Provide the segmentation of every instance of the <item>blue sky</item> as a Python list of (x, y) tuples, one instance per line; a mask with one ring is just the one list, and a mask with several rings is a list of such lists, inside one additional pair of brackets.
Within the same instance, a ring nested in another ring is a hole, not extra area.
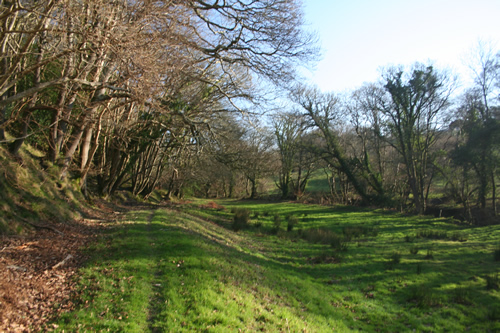
[(339, 92), (359, 87), (364, 82), (373, 82), (379, 78), (379, 68), (388, 65), (407, 65), (418, 61), (426, 63), (431, 60), (438, 68), (447, 67), (459, 73), (464, 79), (467, 71), (463, 64), (463, 59), (480, 39), (493, 43), (500, 48), (500, 0), (348, 0), (303, 0), (307, 28), (316, 31), (320, 37), (323, 54), (322, 60), (318, 63), (314, 72), (305, 74), (322, 90)]

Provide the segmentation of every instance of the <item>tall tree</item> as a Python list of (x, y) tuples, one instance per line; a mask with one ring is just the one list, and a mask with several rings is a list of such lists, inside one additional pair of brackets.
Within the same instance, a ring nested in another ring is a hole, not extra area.
[(272, 148), (273, 144), (272, 135), (266, 132), (265, 129), (261, 128), (249, 131), (245, 134), (245, 149), (241, 161), (241, 169), (250, 184), (250, 198), (255, 199), (258, 197), (259, 183), (264, 176), (269, 176), (272, 170), (273, 156)]
[(299, 141), (304, 130), (304, 121), (302, 120), (300, 115), (293, 113), (280, 113), (275, 116), (273, 120), (274, 134), (278, 148), (281, 163), (277, 185), (281, 192), (281, 195), (283, 199), (289, 198), (291, 194), (292, 175), (299, 149)]
[(431, 179), (432, 164), (434, 160), (432, 149), (436, 141), (442, 121), (441, 117), (450, 104), (450, 96), (454, 87), (449, 77), (443, 72), (436, 71), (433, 67), (416, 64), (408, 71), (401, 68), (388, 68), (383, 75), (385, 83), (384, 87), (391, 99), (386, 100), (380, 99), (380, 109), (385, 118), (385, 140), (397, 151), (405, 166), (407, 179), (412, 196), (415, 212), (423, 214), (425, 210), (428, 191)]
[(499, 159), (498, 152), (498, 132), (500, 128), (500, 121), (498, 113), (498, 107), (500, 83), (500, 53), (495, 53), (491, 45), (480, 41), (477, 46), (473, 51), (473, 55), (468, 65), (472, 73), (474, 80), (474, 86), (471, 91), (466, 92), (469, 101), (475, 100), (473, 103), (465, 104), (464, 114), (464, 129), (467, 137), (466, 146), (470, 147), (470, 152), (474, 154), (474, 168), (479, 180), (479, 201), (482, 209), (486, 209), (486, 196), (491, 188), (493, 212), (497, 216), (496, 193), (496, 174)]
[(342, 103), (339, 97), (333, 94), (323, 94), (314, 88), (298, 87), (292, 92), (291, 96), (292, 100), (302, 108), (310, 122), (310, 126), (319, 129), (316, 133), (320, 135), (324, 145), (316, 145), (309, 147), (317, 156), (325, 161), (329, 166), (334, 168), (344, 174), (357, 193), (365, 203), (382, 203), (386, 201), (382, 186), (377, 183), (370, 182), (365, 178), (367, 175), (378, 182), (377, 178), (372, 177), (369, 173), (362, 172), (364, 169), (359, 160), (347, 154), (345, 149), (341, 143), (341, 139), (338, 132), (335, 128), (335, 124), (342, 120), (346, 112)]
[[(457, 118), (453, 124), (458, 130), (456, 133), (456, 146), (451, 152), (452, 159), (456, 166), (462, 169), (462, 174), (461, 184), (470, 184), (474, 189), (469, 192), (474, 193), (480, 208), (484, 210), (487, 208), (487, 198), (491, 193), (491, 207), (495, 215), (497, 214), (496, 207), (496, 175), (500, 158), (500, 120), (494, 116), (496, 107), (492, 106), (493, 101), (490, 101), (490, 111), (486, 111), (486, 106), (483, 102), (483, 97), (480, 90), (472, 89), (465, 93), (459, 106), (457, 112)], [(464, 200), (461, 201), (466, 205), (469, 205), (468, 200), (471, 195), (466, 195), (463, 193)], [(468, 217), (472, 219), (473, 217), (469, 212)], [(471, 207), (465, 207), (467, 211)]]

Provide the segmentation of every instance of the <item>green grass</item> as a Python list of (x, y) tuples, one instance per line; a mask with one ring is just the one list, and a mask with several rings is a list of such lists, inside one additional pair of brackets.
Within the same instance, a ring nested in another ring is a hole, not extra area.
[(306, 192), (322, 192), (329, 193), (330, 191), (330, 187), (325, 173), (322, 169), (318, 169), (312, 173), (311, 177), (308, 182), (306, 188)]
[[(216, 201), (227, 209), (213, 208), (201, 201), (176, 206), (174, 210), (163, 209), (131, 212), (105, 235), (100, 243), (90, 250), (94, 258), (82, 272), (79, 282), (78, 309), (57, 319), (58, 331), (169, 332), (281, 332), (325, 332), (378, 331), (395, 332), (412, 331), (425, 332), (500, 331), (500, 291), (496, 288), (500, 263), (493, 258), (500, 238), (500, 226), (468, 228), (444, 219), (402, 216), (392, 212), (341, 207), (337, 208), (287, 203), (266, 203), (247, 201)], [(318, 228), (346, 238), (346, 233), (352, 233), (347, 251), (339, 251), (330, 245), (303, 237), (307, 229)], [(438, 238), (415, 237), (408, 243), (405, 235), (417, 235), (424, 230), (434, 230), (451, 235), (458, 231), (467, 241), (455, 241), (450, 237)], [(251, 210), (249, 225), (235, 232), (232, 228), (234, 208)], [(295, 216), (299, 221), (292, 231), (286, 231), (286, 216)], [(280, 215), (283, 222), (278, 233), (274, 231), (274, 214)], [(432, 258), (425, 258), (428, 251), (432, 251)], [(417, 253), (410, 252), (411, 248), (419, 248)]]

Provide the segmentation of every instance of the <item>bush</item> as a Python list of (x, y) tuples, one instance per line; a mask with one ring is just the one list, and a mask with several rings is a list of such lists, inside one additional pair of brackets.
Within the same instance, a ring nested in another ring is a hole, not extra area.
[(238, 208), (234, 210), (233, 225), (233, 229), (234, 231), (238, 231), (248, 226), (250, 219), (250, 211), (247, 209), (242, 208)]
[(293, 216), (294, 215), (290, 215), (288, 216), (287, 217), (287, 223), (288, 221), (287, 230), (289, 232), (291, 232), (293, 229), (298, 223), (299, 222), (297, 217)]

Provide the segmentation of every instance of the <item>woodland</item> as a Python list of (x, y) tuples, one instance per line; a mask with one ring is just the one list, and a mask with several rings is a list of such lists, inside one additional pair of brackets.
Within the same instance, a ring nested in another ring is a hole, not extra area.
[(448, 69), (425, 63), (384, 67), (377, 82), (369, 82), (352, 91), (324, 92), (303, 79), (304, 70), (313, 68), (321, 55), (317, 35), (306, 29), (301, 0), (105, 0), (0, 0), (0, 319), (0, 330), (15, 331), (232, 331), (330, 331), (336, 327), (343, 331), (415, 331), (497, 331), (500, 323), (499, 300), (498, 190), (500, 174), (500, 51), (483, 42), (472, 48), (467, 64), (473, 80), (468, 82)]
[(431, 203), (460, 208), (462, 218), (477, 224), (497, 216), (499, 129), (498, 117), (499, 59), (495, 49), (477, 47), (469, 64), (475, 80), (472, 86), (459, 89), (460, 81), (452, 72), (417, 63), (411, 66), (394, 66), (383, 69), (379, 82), (368, 83), (349, 93), (324, 93), (300, 80), (299, 68), (314, 64), (320, 53), (315, 35), (303, 29), (303, 16), (300, 2), (279, 0), (253, 1), (201, 1), (55, 1), (1, 1), (0, 143), (14, 157), (27, 142), (42, 151), (41, 164), (45, 169), (56, 166), (61, 180), (67, 177), (77, 182), (85, 196), (110, 196), (121, 188), (146, 199), (155, 189), (164, 189), (166, 198), (190, 196), (299, 199), (304, 197), (308, 180), (315, 172), (324, 174), (331, 187), (320, 200), (334, 203), (385, 206), (421, 214), (429, 211)]

